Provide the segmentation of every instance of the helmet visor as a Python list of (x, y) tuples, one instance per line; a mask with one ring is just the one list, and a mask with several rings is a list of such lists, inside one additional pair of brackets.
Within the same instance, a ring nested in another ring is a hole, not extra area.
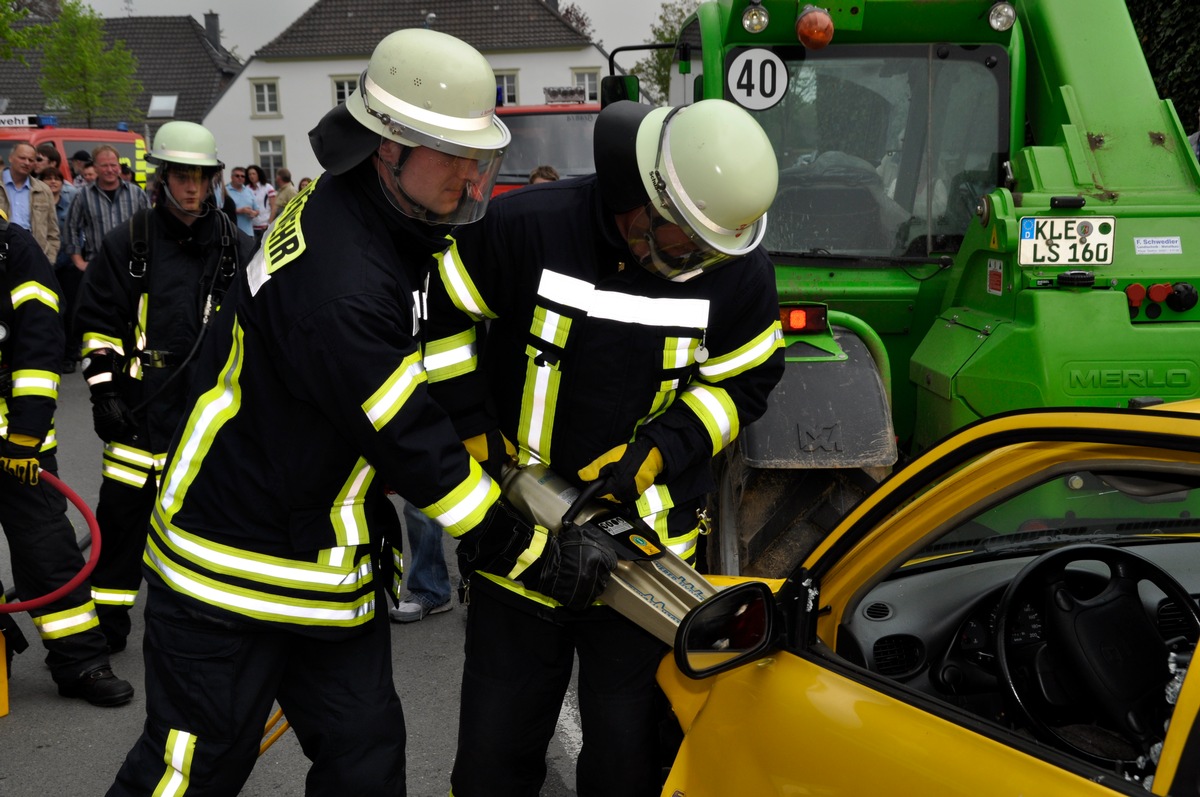
[(662, 216), (654, 202), (648, 202), (631, 220), (626, 235), (627, 245), (642, 267), (662, 278), (678, 282), (687, 281), (705, 272), (714, 270), (745, 252), (734, 254), (717, 250), (688, 226), (675, 223)]
[(392, 173), (397, 191), (404, 201), (395, 206), (410, 217), (433, 224), (464, 224), (476, 221), (485, 214), (499, 172), (503, 154), (503, 150), (476, 150), (475, 157), (451, 155), (422, 146), (415, 148)]

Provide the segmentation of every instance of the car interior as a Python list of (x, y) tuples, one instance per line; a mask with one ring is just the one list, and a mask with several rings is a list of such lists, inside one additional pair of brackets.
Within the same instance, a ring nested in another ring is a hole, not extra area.
[(1200, 634), (1200, 581), (1200, 470), (1184, 465), (1148, 466), (1142, 461), (1066, 468), (1000, 495), (983, 495), (971, 513), (958, 515), (931, 533), (884, 577), (863, 591), (838, 630), (836, 652), (847, 660), (972, 713), (1011, 732), (1032, 737), (1089, 762), (1140, 780), (1152, 774), (1178, 691)]

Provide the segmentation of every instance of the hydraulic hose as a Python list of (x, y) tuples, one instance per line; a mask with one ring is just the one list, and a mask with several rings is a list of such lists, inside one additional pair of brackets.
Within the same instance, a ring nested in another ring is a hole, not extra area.
[(91, 549), (89, 558), (80, 571), (65, 584), (44, 596), (28, 600), (10, 603), (0, 603), (0, 614), (8, 614), (40, 608), (56, 601), (68, 594), (86, 580), (97, 564), (101, 547), (100, 529), (94, 514), (82, 498), (56, 476), (45, 470), (41, 470), (40, 477), (61, 494), (81, 513), (91, 532)]

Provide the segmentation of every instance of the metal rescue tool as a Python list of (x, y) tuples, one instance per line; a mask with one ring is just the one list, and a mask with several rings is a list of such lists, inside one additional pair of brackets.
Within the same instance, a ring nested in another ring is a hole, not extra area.
[(540, 463), (506, 469), (501, 480), (501, 489), (506, 501), (528, 519), (557, 535), (567, 524), (588, 525), (600, 531), (618, 557), (618, 564), (599, 599), (667, 644), (672, 646), (680, 622), (689, 610), (718, 591), (707, 579), (661, 543), (656, 532), (640, 519), (627, 517), (619, 505), (596, 499), (596, 493), (602, 485), (598, 481), (581, 491)]

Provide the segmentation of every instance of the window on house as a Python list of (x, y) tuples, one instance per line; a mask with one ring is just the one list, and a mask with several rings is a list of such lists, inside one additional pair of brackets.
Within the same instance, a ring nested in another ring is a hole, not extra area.
[(284, 139), (280, 137), (255, 137), (256, 163), (260, 165), (266, 174), (266, 179), (273, 184), (275, 173), (284, 166)]
[(335, 106), (342, 103), (358, 89), (358, 76), (350, 77), (333, 77), (333, 98)]
[(595, 102), (599, 100), (599, 70), (590, 69), (588, 70), (573, 70), (573, 82), (576, 87), (581, 87), (585, 90), (587, 102)]
[(251, 85), (253, 94), (254, 114), (259, 116), (268, 115), (276, 115), (280, 114), (278, 84), (276, 79), (252, 81)]
[(514, 71), (510, 73), (496, 73), (495, 76), (499, 97), (505, 105), (517, 104), (517, 75)]
[(174, 117), (178, 98), (178, 94), (160, 95), (155, 94), (151, 97), (147, 113), (147, 118), (170, 118)]

